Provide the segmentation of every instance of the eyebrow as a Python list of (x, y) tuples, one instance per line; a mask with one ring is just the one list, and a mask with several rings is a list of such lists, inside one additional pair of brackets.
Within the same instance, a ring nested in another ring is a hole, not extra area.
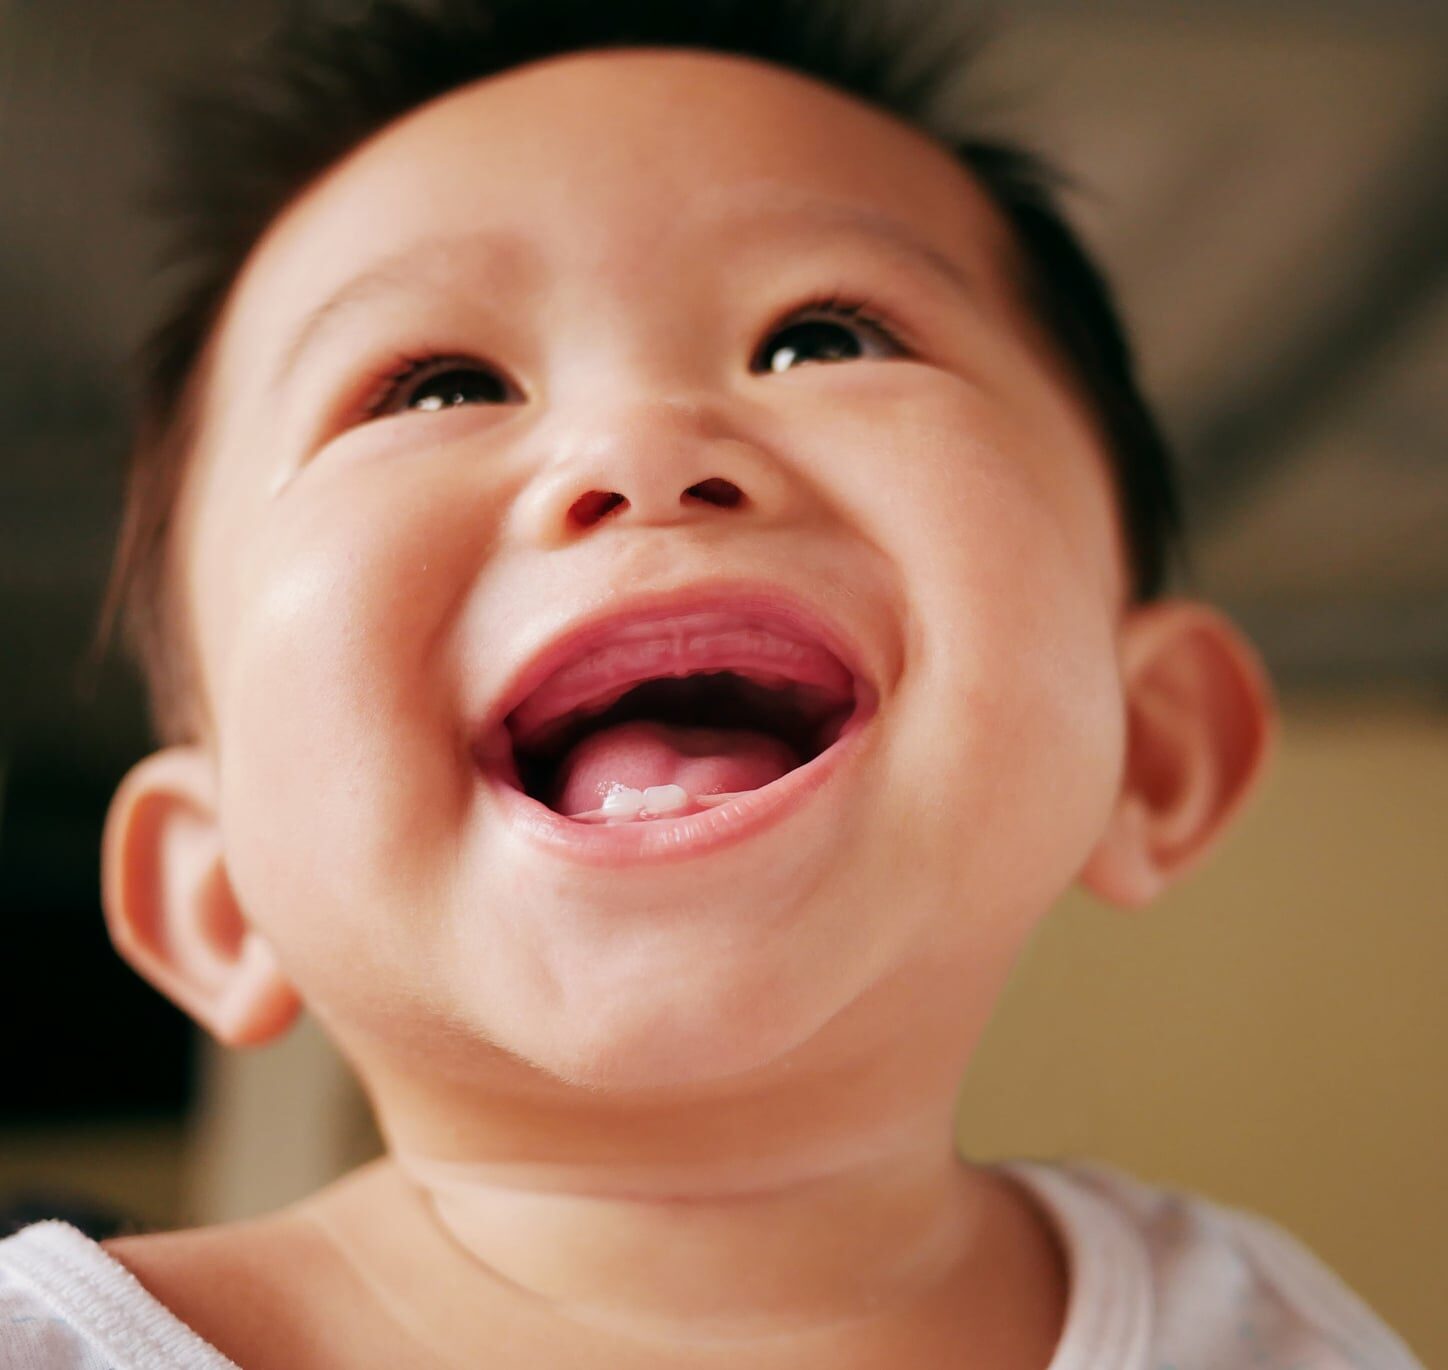
[[(483, 229), (461, 234), (425, 237), (383, 258), (353, 277), (306, 314), (282, 352), (269, 385), (273, 394), (308, 349), (365, 304), (387, 295), (448, 290), (442, 282), (428, 279), (429, 271), (455, 257), (489, 256), (501, 263), (535, 260), (536, 246), (524, 235), (497, 229)], [(737, 193), (716, 211), (700, 215), (703, 222), (717, 229), (738, 230), (772, 220), (798, 230), (831, 229), (864, 237), (906, 262), (922, 268), (969, 301), (980, 295), (968, 272), (904, 222), (877, 209), (855, 203), (799, 195), (784, 187), (769, 185), (764, 193), (740, 198)]]

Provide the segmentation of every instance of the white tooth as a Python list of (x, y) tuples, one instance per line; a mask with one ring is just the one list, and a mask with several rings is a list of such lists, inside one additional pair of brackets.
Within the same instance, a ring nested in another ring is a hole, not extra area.
[(623, 786), (615, 781), (604, 799), (600, 811), (607, 815), (634, 816), (645, 806), (647, 797), (645, 792)]
[(684, 788), (676, 784), (647, 787), (642, 794), (643, 807), (656, 814), (668, 813), (686, 807), (690, 802), (690, 796)]
[(642, 791), (631, 789), (615, 781), (601, 807), (595, 810), (568, 815), (573, 821), (592, 824), (630, 822), (644, 822), (692, 808), (708, 809), (739, 799), (748, 791), (692, 796), (679, 785), (654, 786)]

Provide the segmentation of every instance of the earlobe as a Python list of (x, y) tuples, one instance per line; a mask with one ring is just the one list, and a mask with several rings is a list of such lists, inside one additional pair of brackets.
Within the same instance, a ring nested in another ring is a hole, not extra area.
[(1204, 857), (1263, 776), (1276, 733), (1275, 709), (1267, 676), (1251, 643), (1227, 618), (1205, 604), (1184, 600), (1159, 601), (1131, 611), (1122, 626), (1121, 663), (1127, 714), (1127, 746), (1117, 803), (1106, 828), (1081, 873), (1082, 884), (1105, 899), (1130, 909), (1146, 904)]
[(177, 745), (146, 756), (126, 774), (109, 806), (102, 839), (102, 900), (108, 931), (118, 952), (135, 970), (227, 1046), (263, 1043), (285, 1032), (300, 1011), (300, 998), (281, 974), (270, 945), (246, 922), (226, 874), (217, 810), (214, 764), (203, 747)]

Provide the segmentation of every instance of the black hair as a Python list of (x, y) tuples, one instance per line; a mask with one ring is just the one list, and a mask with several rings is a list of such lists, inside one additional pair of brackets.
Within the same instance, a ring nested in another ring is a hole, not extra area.
[(575, 51), (613, 47), (697, 48), (751, 57), (811, 76), (907, 121), (950, 150), (1003, 215), (1018, 249), (1018, 287), (1090, 397), (1116, 476), (1136, 600), (1161, 594), (1181, 539), (1181, 516), (1169, 450), (1137, 381), (1129, 344), (1110, 290), (1059, 208), (1063, 173), (1020, 143), (961, 134), (938, 109), (980, 43), (985, 27), (961, 22), (958, 8), (911, 12), (858, 0), (373, 0), (348, 15), (305, 10), (288, 18), (257, 55), (226, 76), (170, 92), (162, 105), (162, 175), (147, 200), (168, 229), (162, 260), (178, 285), (137, 353), (138, 422), (127, 483), (127, 507), (100, 627), (105, 638), (118, 608), (125, 613), (127, 641), (147, 680), (156, 732), (171, 741), (195, 734), (194, 666), (167, 560), (178, 494), (195, 423), (195, 394), (208, 344), (241, 267), (269, 225), (308, 184), (383, 127), (434, 98), (510, 68)]

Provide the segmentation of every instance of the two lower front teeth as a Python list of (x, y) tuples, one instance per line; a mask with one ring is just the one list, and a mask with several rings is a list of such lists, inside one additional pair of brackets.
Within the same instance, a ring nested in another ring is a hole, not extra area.
[(573, 821), (592, 823), (612, 823), (646, 821), (657, 818), (683, 816), (730, 801), (739, 796), (732, 793), (693, 796), (676, 783), (638, 790), (615, 783), (610, 789), (599, 809), (568, 815)]

